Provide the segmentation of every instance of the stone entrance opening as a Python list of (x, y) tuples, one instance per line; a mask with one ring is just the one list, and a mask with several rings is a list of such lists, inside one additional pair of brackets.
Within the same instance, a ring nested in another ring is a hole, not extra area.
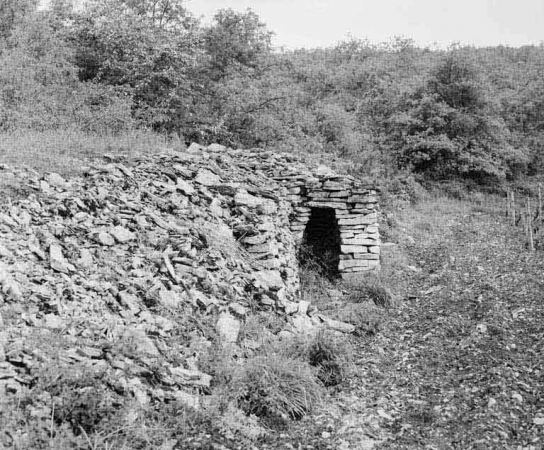
[(301, 264), (307, 266), (311, 266), (330, 279), (339, 278), (340, 244), (341, 244), (340, 233), (336, 217), (335, 210), (331, 208), (311, 208), (311, 215), (303, 234), (301, 253)]

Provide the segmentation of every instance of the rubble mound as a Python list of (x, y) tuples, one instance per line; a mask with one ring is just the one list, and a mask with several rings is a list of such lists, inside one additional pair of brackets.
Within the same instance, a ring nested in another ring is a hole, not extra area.
[(231, 150), (214, 144), (206, 149), (193, 145), (184, 153), (168, 151), (149, 158), (127, 158), (105, 155), (105, 163), (86, 168), (82, 177), (66, 179), (52, 172), (43, 176), (31, 170), (0, 166), (0, 176), (18, 181), (30, 194), (27, 198), (0, 205), (0, 398), (17, 395), (45, 379), (52, 362), (59, 373), (100, 375), (109, 389), (132, 396), (142, 405), (152, 400), (177, 400), (197, 408), (200, 394), (209, 393), (212, 377), (203, 371), (199, 359), (214, 341), (250, 352), (262, 345), (239, 332), (246, 319), (257, 311), (267, 311), (281, 319), (275, 332), (278, 338), (324, 326), (343, 332), (352, 332), (354, 326), (326, 318), (307, 302), (297, 301), (298, 281), (295, 240), (289, 228), (289, 217), (293, 210), (288, 198), (290, 189), (267, 176), (265, 168), (292, 170), (293, 165), (304, 167), (292, 156), (260, 151)]

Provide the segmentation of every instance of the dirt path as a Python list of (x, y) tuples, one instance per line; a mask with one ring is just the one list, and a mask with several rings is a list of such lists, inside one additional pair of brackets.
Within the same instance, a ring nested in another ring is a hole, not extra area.
[(529, 254), (512, 234), (512, 230), (501, 217), (452, 208), (449, 212), (446, 207), (442, 212), (424, 221), (421, 215), (407, 224), (418, 237), (417, 244), (410, 249), (410, 260), (423, 270), (414, 277), (412, 286), (400, 308), (394, 311), (384, 330), (361, 352), (359, 382), (366, 391), (366, 402), (378, 411), (382, 419), (380, 424), (388, 436), (377, 448), (474, 449), (542, 449), (544, 445), (544, 253)]

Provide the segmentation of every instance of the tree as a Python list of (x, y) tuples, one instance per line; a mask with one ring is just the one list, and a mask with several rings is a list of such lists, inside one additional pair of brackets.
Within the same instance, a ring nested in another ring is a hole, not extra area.
[(181, 0), (93, 0), (84, 12), (75, 15), (70, 38), (76, 50), (75, 62), (79, 68), (80, 81), (91, 81), (120, 88), (133, 98), (133, 116), (142, 124), (169, 131), (178, 131), (191, 116), (195, 93), (192, 88), (191, 73), (195, 66), (200, 47), (197, 23), (183, 7)]
[(389, 142), (397, 156), (397, 161), (401, 167), (407, 167), (435, 179), (458, 177), (470, 178), (482, 182), (489, 180), (499, 180), (513, 174), (516, 168), (525, 163), (526, 159), (522, 150), (516, 149), (511, 145), (509, 131), (496, 110), (494, 104), (487, 95), (486, 84), (469, 58), (467, 54), (453, 49), (436, 66), (426, 84), (407, 97), (404, 111), (396, 114), (388, 121), (390, 136)]
[(4, 44), (11, 34), (12, 30), (19, 24), (21, 23), (26, 16), (35, 11), (39, 0), (0, 0), (0, 48), (4, 42)]
[(37, 129), (53, 129), (75, 127), (82, 129), (117, 129), (131, 127), (130, 109), (131, 100), (113, 88), (105, 89), (91, 82), (80, 82), (78, 78), (78, 69), (73, 62), (73, 50), (63, 38), (62, 21), (52, 12), (37, 12), (25, 17), (21, 23), (14, 27), (8, 40), (6, 50), (0, 56), (0, 129), (28, 128)]
[(237, 12), (231, 9), (224, 9), (217, 12), (214, 17), (214, 24), (206, 29), (204, 35), (204, 41), (205, 49), (210, 58), (209, 63), (210, 75), (214, 80), (218, 80), (225, 76), (229, 68), (235, 66), (242, 66), (257, 69), (262, 61), (262, 57), (270, 53), (271, 47), (271, 40), (273, 33), (267, 30), (266, 26), (255, 12), (249, 9), (244, 13)]

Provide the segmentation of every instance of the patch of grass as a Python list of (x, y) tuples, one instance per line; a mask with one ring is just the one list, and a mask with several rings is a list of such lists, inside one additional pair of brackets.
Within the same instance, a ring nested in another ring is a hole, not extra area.
[(348, 298), (349, 301), (356, 303), (372, 302), (377, 306), (387, 308), (395, 307), (398, 303), (397, 296), (393, 294), (389, 288), (385, 286), (377, 279), (371, 278), (369, 280), (359, 284), (351, 286), (350, 292)]
[(336, 311), (333, 317), (338, 320), (349, 323), (356, 327), (355, 335), (364, 336), (368, 335), (372, 336), (377, 334), (381, 330), (386, 319), (386, 311), (382, 308), (376, 306), (370, 302), (366, 302), (364, 303), (348, 303), (344, 305)]
[(294, 337), (291, 341), (283, 341), (277, 344), (278, 350), (289, 357), (304, 361), (318, 369), (317, 376), (321, 383), (326, 387), (335, 386), (341, 383), (349, 374), (352, 362), (352, 349), (347, 339), (343, 336), (330, 330), (322, 329), (318, 333), (307, 336), (302, 335)]
[(323, 386), (317, 379), (316, 370), (304, 362), (297, 359), (284, 357), (278, 354), (252, 356), (235, 368), (232, 379), (229, 385), (229, 397), (236, 402), (240, 408), (248, 414), (252, 414), (260, 418), (266, 423), (271, 425), (285, 423), (290, 419), (299, 419), (318, 408), (322, 404), (324, 393)]
[(255, 343), (266, 345), (270, 344), (274, 337), (285, 325), (285, 321), (275, 312), (258, 311), (248, 316), (243, 323), (240, 332), (240, 341), (243, 342), (245, 340), (251, 341)]
[(56, 172), (64, 176), (78, 175), (82, 173), (84, 165), (106, 153), (117, 154), (123, 154), (131, 156), (156, 153), (168, 148), (179, 150), (183, 148), (182, 142), (145, 130), (134, 130), (117, 133), (89, 133), (77, 130), (50, 130), (44, 131), (22, 130), (0, 133), (0, 163), (16, 166), (27, 166), (39, 172)]
[(328, 291), (336, 286), (323, 275), (320, 271), (308, 266), (302, 266), (299, 273), (300, 277), (301, 287), (300, 291), (302, 300), (309, 301), (316, 306), (320, 310), (329, 308), (331, 300)]

